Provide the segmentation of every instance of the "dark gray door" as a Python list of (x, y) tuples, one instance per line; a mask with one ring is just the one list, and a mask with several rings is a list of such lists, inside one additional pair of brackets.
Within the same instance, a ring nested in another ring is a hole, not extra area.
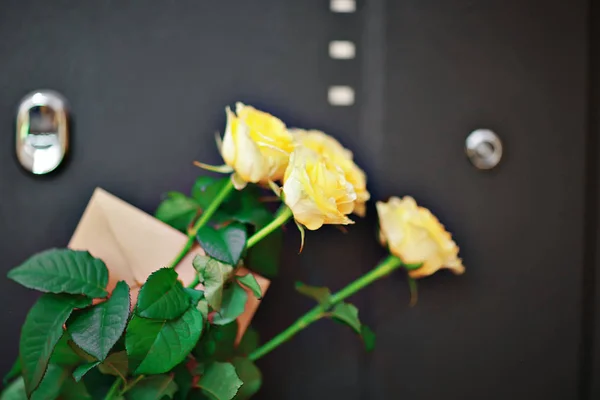
[[(590, 11), (586, 1), (361, 0), (355, 13), (331, 13), (328, 0), (194, 1), (71, 1), (5, 0), (0, 2), (0, 248), (4, 272), (35, 251), (66, 244), (95, 186), (100, 186), (151, 213), (166, 190), (187, 190), (198, 172), (190, 161), (220, 162), (212, 141), (214, 131), (223, 129), (223, 107), (239, 99), (278, 114), (289, 124), (322, 129), (334, 135), (355, 152), (358, 162), (366, 169), (373, 198), (410, 194), (441, 217), (461, 247), (468, 273), (458, 278), (444, 272), (421, 282), (419, 304), (410, 309), (405, 279), (400, 273), (354, 297), (363, 318), (377, 333), (377, 349), (369, 355), (349, 330), (324, 320), (260, 361), (266, 380), (260, 399), (564, 399), (585, 398), (592, 380), (592, 318), (593, 291), (583, 292), (586, 263), (594, 252), (584, 247), (586, 142), (588, 138)], [(349, 229), (348, 235), (331, 228), (309, 234), (303, 255), (296, 255), (299, 239), (293, 231), (287, 237), (281, 277), (275, 281), (255, 320), (265, 339), (277, 333), (311, 305), (291, 292), (294, 280), (339, 288), (375, 264), (385, 253), (375, 241), (376, 221), (373, 205), (369, 217)], [(69, 163), (51, 177), (33, 178), (20, 169), (13, 154), (14, 109), (22, 95), (37, 87), (60, 90), (73, 105), (74, 139)], [(0, 279), (3, 326), (1, 369), (6, 372), (16, 354), (19, 328), (36, 295)], [(476, 128), (492, 128), (505, 144), (505, 158), (497, 169), (485, 173), (474, 168), (463, 155), (465, 137)], [(336, 108), (326, 101), (329, 86), (347, 85), (355, 89), (355, 105)], [(332, 40), (353, 40), (358, 52), (354, 60), (330, 60), (327, 47)]]

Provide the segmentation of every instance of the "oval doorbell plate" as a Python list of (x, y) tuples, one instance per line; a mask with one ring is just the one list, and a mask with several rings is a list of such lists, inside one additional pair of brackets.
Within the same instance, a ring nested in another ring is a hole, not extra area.
[(488, 129), (477, 129), (468, 136), (465, 143), (465, 151), (472, 164), (479, 169), (486, 170), (491, 169), (497, 166), (501, 160), (503, 152), (503, 147), (500, 138), (492, 131)]
[(56, 92), (48, 90), (38, 90), (27, 95), (21, 102), (18, 109), (16, 125), (16, 147), (17, 157), (21, 165), (27, 170), (35, 174), (46, 174), (56, 169), (62, 162), (67, 152), (69, 136), (68, 117), (68, 104), (64, 97)]

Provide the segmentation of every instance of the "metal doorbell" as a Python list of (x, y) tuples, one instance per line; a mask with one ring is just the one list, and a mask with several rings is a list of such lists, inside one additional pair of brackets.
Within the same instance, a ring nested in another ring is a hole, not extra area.
[(16, 146), (17, 158), (23, 167), (34, 174), (46, 174), (56, 169), (62, 162), (67, 152), (69, 139), (68, 112), (68, 104), (64, 97), (56, 92), (48, 90), (39, 90), (28, 94), (21, 102), (18, 109), (16, 125)]
[(472, 132), (467, 138), (465, 144), (465, 150), (467, 155), (471, 162), (476, 168), (486, 170), (491, 169), (497, 166), (502, 158), (503, 150), (501, 139), (493, 131), (486, 129), (479, 129)]

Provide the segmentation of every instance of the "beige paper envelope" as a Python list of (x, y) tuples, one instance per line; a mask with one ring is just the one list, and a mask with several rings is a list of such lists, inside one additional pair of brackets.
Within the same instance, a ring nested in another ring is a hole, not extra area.
[[(135, 304), (140, 284), (144, 282), (150, 274), (158, 269), (169, 265), (187, 241), (187, 236), (182, 233), (98, 187), (94, 193), (67, 247), (77, 250), (87, 250), (95, 257), (102, 259), (109, 269), (109, 281), (108, 290), (111, 291), (119, 280), (125, 280), (132, 288), (132, 304)], [(197, 244), (178, 265), (176, 269), (185, 286), (193, 280), (195, 272), (192, 265), (192, 260), (196, 254), (205, 254)], [(238, 319), (240, 329), (238, 339), (243, 335), (260, 303), (254, 296), (249, 294), (245, 312)], [(264, 294), (269, 287), (270, 281), (258, 275), (254, 274)], [(240, 269), (239, 274), (246, 274), (248, 270)]]

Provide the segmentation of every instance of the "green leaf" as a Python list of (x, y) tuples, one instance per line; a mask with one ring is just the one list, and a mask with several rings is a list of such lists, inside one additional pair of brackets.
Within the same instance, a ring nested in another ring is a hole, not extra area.
[(186, 365), (184, 361), (173, 369), (173, 377), (178, 389), (174, 396), (175, 400), (186, 400), (189, 393), (193, 385), (193, 377)]
[[(86, 362), (89, 362), (96, 361), (96, 358), (90, 355), (77, 346), (70, 338), (67, 343), (71, 348), (74, 352), (76, 354), (80, 357), (80, 359)], [(68, 331), (67, 333), (66, 331), (64, 335), (68, 335)], [(52, 359), (51, 357), (51, 362), (53, 362)]]
[(7, 374), (4, 376), (3, 381), (3, 385), (7, 386), (8, 381), (9, 382), (21, 374), (22, 369), (20, 359), (18, 356), (13, 365)]
[(235, 355), (236, 349), (235, 343), (239, 328), (237, 321), (234, 321), (228, 324), (220, 326), (216, 325), (211, 325), (210, 330), (210, 335), (209, 340), (212, 340), (214, 344), (214, 350), (212, 354), (212, 361), (227, 361)]
[(203, 300), (204, 294), (205, 293), (201, 290), (194, 289), (190, 288), (184, 288), (184, 290), (189, 297), (191, 301), (191, 305), (193, 306), (197, 306), (197, 305), (202, 298)]
[(231, 360), (234, 366), (238, 376), (243, 383), (235, 397), (236, 400), (244, 400), (249, 399), (258, 392), (262, 384), (262, 375), (260, 371), (253, 362), (246, 358), (238, 357)]
[(199, 275), (200, 283), (204, 285), (204, 295), (211, 307), (218, 311), (221, 307), (223, 292), (223, 287), (225, 283), (229, 278), (233, 270), (233, 267), (207, 256), (197, 255), (193, 261), (193, 265)]
[(223, 295), (223, 301), (220, 310), (213, 315), (212, 324), (217, 325), (225, 325), (237, 319), (244, 311), (248, 296), (246, 290), (240, 286), (234, 283), (224, 290)]
[(147, 318), (158, 319), (172, 319), (177, 318), (183, 314), (190, 306), (190, 299), (179, 280), (177, 272), (171, 268), (163, 268), (156, 271), (149, 276), (146, 282), (142, 287), (139, 294), (136, 309), (136, 313), (140, 316)]
[(261, 192), (259, 187), (255, 185), (248, 185), (244, 190), (235, 192), (234, 196), (230, 196), (229, 201), (222, 207), (227, 210), (232, 219), (242, 223), (254, 225), (257, 229), (269, 223), (274, 217), (260, 200)]
[(232, 400), (243, 383), (238, 377), (234, 366), (230, 363), (225, 363), (215, 362), (207, 367), (205, 372), (200, 379), (197, 385), (201, 388), (203, 392), (209, 395), (216, 400)]
[(197, 179), (192, 188), (192, 195), (193, 197), (203, 210), (204, 209), (208, 208), (219, 193), (228, 182), (230, 179), (229, 177), (217, 179), (209, 176), (202, 176)]
[(91, 308), (74, 313), (67, 327), (70, 334), (75, 344), (89, 354), (93, 356), (100, 361), (103, 361), (122, 334), (125, 328), (129, 316), (130, 304), (130, 299), (129, 286), (123, 281), (118, 282), (109, 299)]
[(38, 387), (31, 396), (31, 400), (53, 400), (59, 397), (63, 384), (69, 376), (69, 371), (56, 365), (49, 364), (45, 375)]
[(73, 372), (73, 377), (76, 382), (78, 382), (82, 379), (84, 375), (99, 364), (100, 364), (100, 361), (97, 361), (88, 363), (78, 366)]
[[(218, 179), (214, 177), (210, 176), (199, 176), (193, 184), (191, 193), (193, 198), (198, 202), (202, 201), (204, 196), (211, 197), (207, 192), (207, 188), (211, 185), (218, 181), (223, 181), (223, 184), (226, 184), (226, 180), (229, 178), (220, 178)], [(216, 190), (215, 193), (219, 193)], [(209, 201), (206, 203), (210, 203), (210, 199)], [(212, 196), (213, 198), (216, 194)]]
[(300, 282), (296, 282), (295, 287), (296, 291), (317, 301), (321, 305), (327, 307), (329, 305), (331, 294), (330, 290), (326, 287), (318, 287), (306, 285)]
[(361, 334), (361, 323), (358, 316), (358, 309), (353, 305), (349, 303), (339, 303), (332, 309), (331, 314), (332, 318), (349, 326), (359, 334)]
[(127, 394), (125, 398), (135, 400), (160, 400), (165, 397), (172, 399), (178, 388), (172, 376), (168, 375), (155, 375), (144, 379), (137, 383)]
[(361, 337), (364, 343), (367, 352), (369, 352), (373, 351), (374, 347), (375, 347), (376, 337), (375, 333), (366, 325), (363, 324), (361, 328)]
[(259, 347), (260, 341), (259, 335), (257, 330), (251, 327), (248, 327), (237, 347), (237, 353), (240, 355), (246, 356), (248, 355)]
[(92, 257), (88, 251), (76, 251), (68, 249), (52, 249), (35, 255), (19, 266), (9, 271), (8, 277), (26, 287), (44, 292), (58, 293), (81, 294), (94, 298), (106, 297), (107, 293), (105, 289), (108, 283), (108, 271), (104, 263), (99, 259)]
[[(207, 209), (212, 203), (223, 188), (223, 187), (229, 183), (230, 177), (219, 179), (207, 176), (201, 176), (196, 181), (192, 189), (192, 196), (202, 210)], [(230, 202), (231, 198), (235, 196), (237, 192), (229, 195), (223, 204), (213, 214), (210, 220), (212, 222), (219, 223), (230, 222), (232, 219), (225, 209), (224, 205)]]
[(49, 361), (50, 363), (59, 365), (65, 367), (71, 367), (77, 365), (86, 360), (74, 350), (73, 343), (69, 343), (70, 337), (68, 333), (64, 332), (55, 346)]
[(237, 265), (246, 246), (247, 234), (245, 226), (238, 223), (233, 223), (217, 230), (209, 226), (205, 226), (198, 231), (197, 238), (201, 246), (208, 255), (218, 260), (231, 265)]
[(279, 228), (275, 230), (249, 250), (245, 262), (251, 270), (256, 272), (263, 276), (270, 278), (276, 278), (281, 258), (281, 251), (283, 247), (283, 230)]
[(206, 320), (208, 319), (209, 309), (209, 305), (207, 300), (205, 299), (201, 299), (196, 306), (197, 310), (201, 312), (202, 315), (204, 320)]
[(73, 381), (75, 380), (67, 378), (64, 382), (59, 396), (60, 400), (91, 400), (93, 399), (89, 392), (86, 386), (83, 381), (77, 382)]
[(74, 308), (85, 307), (91, 303), (90, 299), (66, 295), (44, 294), (30, 310), (22, 327), (19, 350), (27, 392), (30, 395), (39, 384), (45, 372), (48, 362), (56, 344), (59, 340), (63, 333), (63, 326)]
[(243, 276), (236, 276), (236, 280), (245, 287), (249, 288), (257, 299), (262, 299), (262, 292), (261, 288), (253, 274), (249, 273)]
[(194, 219), (200, 210), (200, 208), (196, 201), (179, 192), (169, 192), (165, 198), (158, 207), (155, 213), (156, 218), (165, 223), (182, 232), (186, 232), (189, 225)]
[[(84, 376), (81, 382), (77, 383), (77, 385), (84, 384), (93, 400), (104, 400), (110, 388), (115, 380), (114, 376), (102, 374), (99, 370), (99, 367), (91, 370)], [(68, 384), (64, 387), (63, 393), (70, 388)], [(72, 396), (72, 400), (78, 400), (76, 396)], [(74, 384), (75, 384), (74, 380), (69, 380)]]
[(123, 380), (128, 374), (128, 359), (126, 351), (121, 351), (110, 354), (97, 368), (104, 374), (106, 374), (121, 377)]
[(203, 328), (203, 319), (201, 314), (196, 308), (191, 308), (176, 320), (165, 321), (151, 320), (136, 316), (131, 319), (126, 332), (126, 346), (130, 361), (130, 369), (135, 369), (131, 364), (136, 365), (135, 374), (157, 374), (166, 373), (182, 361), (191, 351), (197, 343)]
[(2, 392), (0, 396), (0, 400), (27, 400), (27, 395), (25, 391), (25, 384), (23, 379), (24, 378), (20, 377), (14, 381)]
[(215, 325), (211, 325), (207, 331), (202, 337), (194, 351), (196, 358), (206, 363), (213, 361), (229, 361), (236, 353), (236, 349), (235, 342), (238, 331), (238, 325), (237, 320), (229, 324), (221, 326)]

